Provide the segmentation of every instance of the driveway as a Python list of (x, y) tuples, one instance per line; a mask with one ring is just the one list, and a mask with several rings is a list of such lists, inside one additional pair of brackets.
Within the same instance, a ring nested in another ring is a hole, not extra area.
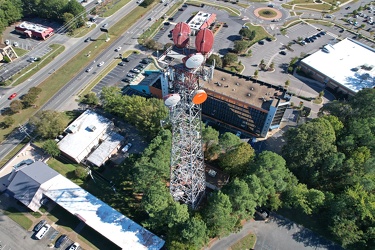
[(222, 250), (227, 249), (236, 242), (251, 232), (256, 234), (257, 238), (257, 241), (254, 249), (259, 250), (321, 250), (325, 249), (334, 250), (343, 250), (341, 247), (317, 235), (311, 231), (289, 220), (274, 214), (272, 218), (267, 224), (263, 221), (248, 221), (240, 232), (230, 235), (217, 241), (207, 248), (205, 249), (214, 250)]

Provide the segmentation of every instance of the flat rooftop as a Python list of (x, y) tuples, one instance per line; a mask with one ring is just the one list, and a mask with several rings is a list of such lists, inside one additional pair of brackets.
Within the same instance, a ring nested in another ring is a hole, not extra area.
[(330, 78), (354, 92), (358, 92), (360, 90), (366, 88), (371, 88), (375, 86), (375, 50), (365, 45), (347, 38), (333, 45), (326, 45), (325, 48), (330, 52), (328, 53), (320, 50), (302, 60), (302, 62), (321, 73)]
[[(213, 79), (209, 81), (200, 81), (201, 86), (205, 89), (231, 98), (238, 101), (263, 109), (268, 110), (269, 108), (270, 101), (279, 101), (274, 97), (279, 97), (283, 97), (284, 93), (282, 90), (252, 81), (245, 78), (240, 78), (229, 73), (215, 69)], [(281, 102), (283, 99), (281, 98)]]
[(198, 11), (198, 12), (188, 23), (191, 29), (199, 30), (201, 28), (204, 23), (208, 22), (212, 23), (214, 18), (216, 18), (216, 14), (212, 14), (202, 11)]
[(164, 241), (155, 235), (94, 196), (61, 175), (54, 177), (54, 181), (51, 187), (44, 194), (67, 211), (74, 215), (75, 215), (96, 231), (123, 249), (140, 250), (159, 250), (164, 245)]
[(30, 30), (38, 33), (42, 33), (48, 30), (50, 31), (54, 31), (53, 30), (51, 27), (47, 27), (42, 25), (28, 22), (25, 21), (21, 23), (16, 27), (19, 27), (23, 29)]
[(73, 158), (78, 160), (79, 162), (86, 156), (90, 153), (92, 147), (96, 145), (98, 140), (106, 131), (112, 124), (110, 120), (90, 110), (87, 110), (82, 114), (73, 122), (65, 129), (68, 133), (58, 144), (61, 151)]

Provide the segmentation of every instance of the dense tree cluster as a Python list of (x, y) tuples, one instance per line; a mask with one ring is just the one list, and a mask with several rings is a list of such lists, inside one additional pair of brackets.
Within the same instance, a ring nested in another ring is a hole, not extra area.
[(134, 125), (141, 131), (145, 132), (148, 137), (152, 138), (159, 132), (160, 128), (160, 121), (165, 119), (168, 114), (168, 110), (165, 106), (162, 100), (155, 98), (151, 98), (147, 99), (143, 97), (139, 96), (132, 96), (122, 95), (120, 89), (116, 87), (104, 87), (101, 94), (101, 99), (103, 107), (106, 111), (116, 115), (117, 116)]
[(20, 20), (23, 17), (39, 17), (62, 22), (67, 23), (71, 21), (72, 25), (71, 27), (74, 28), (82, 26), (86, 17), (85, 10), (83, 6), (77, 1), (61, 0), (50, 0), (46, 1), (34, 0), (2, 0), (0, 6), (0, 34), (8, 26), (13, 23)]
[(35, 127), (34, 131), (37, 135), (44, 139), (53, 139), (57, 137), (65, 128), (65, 121), (62, 113), (60, 113), (56, 111), (49, 110), (45, 110), (40, 112), (35, 116), (33, 116), (30, 120), (30, 124)]
[(353, 97), (347, 101), (335, 101), (326, 105), (322, 110), (321, 117), (294, 129), (290, 129), (286, 134), (287, 143), (283, 150), (283, 154), (291, 171), (304, 183), (288, 192), (294, 192), (307, 186), (316, 189), (325, 194), (326, 198), (322, 203), (321, 195), (316, 193), (306, 194), (307, 199), (315, 199), (323, 205), (318, 209), (314, 206), (306, 209), (319, 214), (330, 231), (343, 246), (350, 249), (375, 249), (375, 175), (374, 171), (375, 161), (375, 106), (375, 89), (365, 89), (360, 91)]

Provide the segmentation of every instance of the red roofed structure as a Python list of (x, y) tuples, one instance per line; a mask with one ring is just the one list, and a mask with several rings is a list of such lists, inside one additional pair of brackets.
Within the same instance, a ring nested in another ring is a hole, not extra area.
[(31, 37), (34, 38), (45, 40), (49, 38), (49, 37), (53, 35), (54, 29), (50, 27), (48, 27), (38, 24), (36, 24), (28, 22), (22, 22), (22, 23), (16, 26), (15, 28), (16, 32), (17, 32), (31, 38)]

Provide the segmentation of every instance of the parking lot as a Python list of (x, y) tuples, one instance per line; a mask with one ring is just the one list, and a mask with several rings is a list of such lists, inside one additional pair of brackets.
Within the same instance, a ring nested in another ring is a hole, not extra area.
[[(128, 62), (123, 61), (123, 66), (118, 65), (111, 71), (102, 79), (100, 81), (92, 90), (95, 94), (99, 95), (103, 87), (116, 86), (122, 88), (128, 85), (133, 81), (138, 81), (145, 77), (143, 75), (142, 73), (129, 72), (133, 69), (138, 65), (139, 65), (143, 58), (147, 58), (143, 55), (134, 53), (127, 57)], [(94, 68), (92, 74), (96, 74), (96, 70), (98, 66), (94, 62), (94, 64), (90, 66)], [(134, 75), (134, 78), (126, 77), (129, 73)], [(130, 79), (128, 82), (121, 81), (126, 78)]]

